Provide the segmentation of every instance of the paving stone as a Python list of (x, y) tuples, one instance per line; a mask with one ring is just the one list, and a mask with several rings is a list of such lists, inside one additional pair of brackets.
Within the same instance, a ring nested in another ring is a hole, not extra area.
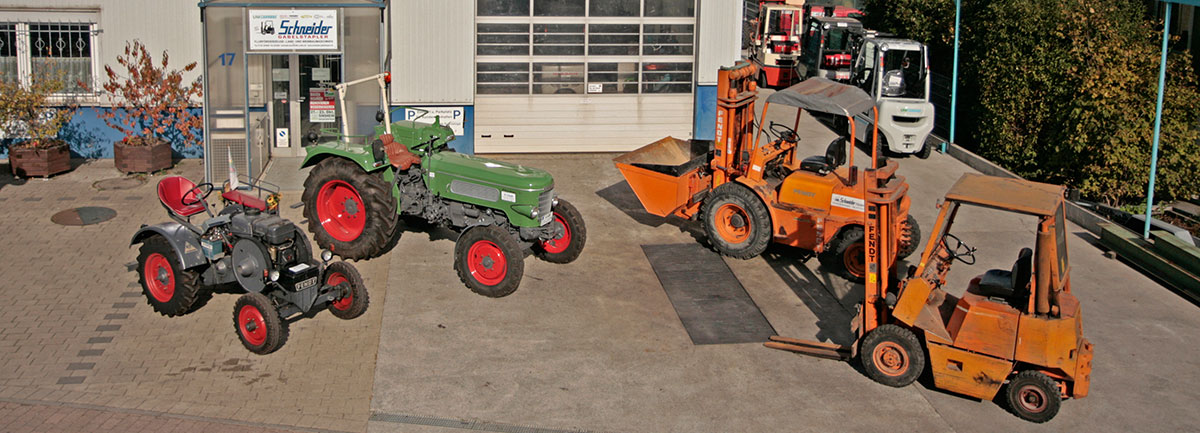
[(137, 304), (133, 303), (114, 303), (113, 305), (112, 303), (112, 308), (121, 309), (125, 309), (132, 308)]
[(87, 344), (109, 343), (113, 341), (113, 337), (92, 337), (87, 340)]
[(101, 325), (97, 326), (95, 330), (99, 332), (114, 331), (118, 331), (121, 327), (121, 325), (117, 325), (113, 324), (115, 325)]
[(129, 317), (129, 313), (111, 313), (105, 315), (104, 318), (106, 320), (117, 320), (126, 319)]
[(89, 362), (80, 362), (76, 363), (70, 363), (67, 368), (67, 370), (91, 370), (95, 365), (95, 363)]
[(103, 354), (105, 350), (103, 349), (85, 349), (78, 351), (77, 356), (83, 357), (94, 356), (99, 356)]
[(61, 385), (66, 384), (79, 384), (83, 383), (86, 378), (85, 376), (68, 376), (66, 377), (60, 377), (56, 383)]

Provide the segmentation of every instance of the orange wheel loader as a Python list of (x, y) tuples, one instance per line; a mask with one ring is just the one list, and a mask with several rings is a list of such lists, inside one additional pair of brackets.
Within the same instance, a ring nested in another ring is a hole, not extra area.
[[(685, 141), (668, 137), (613, 159), (647, 212), (659, 216), (675, 215), (686, 219), (701, 219), (712, 248), (724, 255), (746, 260), (758, 256), (773, 242), (817, 252), (821, 265), (850, 280), (861, 281), (866, 273), (863, 250), (865, 187), (869, 190), (887, 191), (895, 200), (897, 210), (887, 222), (892, 236), (889, 261), (909, 256), (916, 249), (920, 226), (908, 215), (909, 201), (905, 177), (894, 174), (899, 166), (892, 160), (880, 167), (878, 155), (872, 154), (870, 169), (877, 173), (870, 186), (855, 163), (852, 142), (855, 114), (877, 112), (871, 98), (858, 88), (819, 78), (810, 79), (769, 95), (763, 113), (774, 104), (796, 108), (795, 122), (790, 126), (773, 122), (765, 128), (770, 136), (764, 139), (764, 125), (755, 122), (757, 66), (744, 62), (719, 70), (715, 141)], [(804, 158), (796, 155), (800, 118), (805, 110), (847, 117), (850, 130), (830, 144), (825, 154)]]
[[(867, 262), (880, 272), (868, 272), (864, 301), (853, 323), (858, 340), (850, 347), (773, 336), (766, 346), (815, 356), (848, 360), (857, 356), (866, 374), (877, 382), (894, 387), (905, 387), (917, 379), (928, 364), (936, 388), (984, 400), (992, 400), (1004, 388), (1003, 401), (1016, 416), (1029, 421), (1043, 423), (1055, 417), (1063, 399), (1086, 397), (1089, 388), (1093, 345), (1083, 336), (1080, 303), (1071, 293), (1063, 187), (1015, 179), (966, 174), (947, 193), (919, 264), (908, 269), (908, 276), (889, 291), (891, 270), (886, 259), (888, 244), (874, 242), (887, 236), (888, 225), (868, 225)], [(950, 232), (959, 208), (966, 205), (1033, 216), (1038, 219), (1033, 247), (1021, 249), (1011, 270), (990, 270), (972, 279), (960, 297), (945, 292), (946, 278), (954, 261), (973, 265), (976, 251)], [(885, 220), (894, 210), (891, 199), (868, 190), (866, 218)], [(876, 174), (868, 171), (868, 180)]]

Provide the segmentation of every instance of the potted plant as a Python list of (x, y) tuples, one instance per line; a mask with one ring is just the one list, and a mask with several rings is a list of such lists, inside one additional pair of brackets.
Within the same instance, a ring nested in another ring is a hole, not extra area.
[(38, 77), (26, 86), (14, 77), (10, 81), (0, 76), (0, 131), (0, 135), (8, 145), (8, 155), (12, 173), (19, 177), (41, 176), (46, 177), (71, 170), (68, 143), (56, 138), (59, 130), (73, 118), (75, 106), (69, 104), (63, 105), (54, 104), (52, 97), (66, 88), (62, 74)]
[(202, 96), (200, 77), (185, 85), (183, 78), (184, 73), (194, 70), (198, 63), (193, 62), (178, 70), (168, 68), (168, 53), (163, 51), (160, 62), (156, 63), (144, 45), (138, 40), (127, 43), (123, 54), (116, 58), (122, 73), (118, 74), (110, 65), (105, 66), (107, 81), (101, 85), (112, 103), (112, 109), (100, 114), (107, 125), (125, 135), (123, 139), (114, 143), (114, 162), (117, 168), (125, 173), (152, 172), (172, 167), (172, 143), (184, 148), (199, 145), (202, 118), (190, 110), (193, 100)]

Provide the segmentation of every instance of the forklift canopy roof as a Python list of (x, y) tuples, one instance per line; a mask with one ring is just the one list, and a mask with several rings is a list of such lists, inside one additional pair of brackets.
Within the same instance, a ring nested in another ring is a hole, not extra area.
[(874, 103), (867, 93), (856, 87), (835, 82), (824, 78), (814, 77), (774, 93), (767, 98), (767, 102), (771, 104), (782, 104), (812, 111), (850, 116), (869, 111), (874, 107)]
[(1064, 198), (1065, 188), (1061, 186), (1034, 182), (1021, 179), (996, 177), (970, 173), (965, 173), (946, 195), (946, 199), (1041, 216), (1053, 216)]

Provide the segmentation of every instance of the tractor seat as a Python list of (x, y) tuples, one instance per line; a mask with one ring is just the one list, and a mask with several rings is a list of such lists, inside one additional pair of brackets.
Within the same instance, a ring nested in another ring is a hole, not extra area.
[(997, 269), (989, 270), (982, 275), (978, 285), (972, 292), (978, 295), (1011, 299), (1018, 290), (1025, 291), (1031, 277), (1032, 257), (1032, 250), (1024, 247), (1019, 253), (1011, 271)]
[(205, 205), (199, 202), (192, 204), (182, 204), (185, 198), (190, 202), (196, 200), (194, 189), (196, 185), (189, 180), (181, 176), (169, 176), (159, 181), (157, 188), (158, 197), (161, 203), (170, 211), (182, 217), (189, 217), (205, 210)]
[(401, 170), (407, 170), (412, 166), (421, 162), (420, 158), (414, 154), (403, 144), (395, 141), (391, 134), (382, 134), (379, 138), (383, 145), (389, 161), (393, 166)]
[(260, 211), (267, 211), (267, 204), (265, 200), (259, 198), (241, 191), (234, 189), (222, 193), (221, 197), (226, 200), (243, 205), (243, 206), (256, 209)]

